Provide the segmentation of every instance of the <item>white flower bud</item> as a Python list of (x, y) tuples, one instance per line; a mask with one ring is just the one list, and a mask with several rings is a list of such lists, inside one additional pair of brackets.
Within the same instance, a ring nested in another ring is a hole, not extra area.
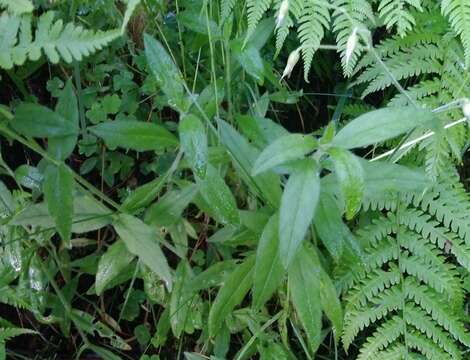
[(299, 60), (300, 58), (300, 47), (299, 47), (290, 54), (288, 58), (287, 64), (284, 70), (283, 74), (281, 78), (281, 82), (285, 77), (290, 77), (291, 74), (295, 66)]
[(464, 102), (462, 106), (462, 110), (464, 114), (468, 121), (470, 121), (470, 100), (468, 100)]
[(283, 0), (283, 1), (280, 6), (276, 21), (276, 28), (278, 28), (281, 26), (285, 19), (288, 14), (289, 10), (289, 0)]
[(351, 34), (348, 39), (346, 47), (346, 57), (345, 55), (346, 64), (348, 64), (353, 54), (358, 42), (357, 30), (359, 30), (355, 26)]

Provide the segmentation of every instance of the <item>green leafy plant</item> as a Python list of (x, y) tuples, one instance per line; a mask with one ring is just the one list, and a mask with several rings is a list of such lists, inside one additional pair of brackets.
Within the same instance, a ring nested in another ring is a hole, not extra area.
[[(468, 330), (468, 296), (470, 280), (469, 214), (466, 119), (470, 114), (467, 62), (466, 5), (459, 1), (349, 0), (267, 0), (89, 1), (53, 2), (48, 1), (0, 1), (0, 67), (2, 83), (0, 114), (0, 300), (2, 308), (0, 326), (0, 358), (49, 358), (64, 353), (73, 358), (208, 359), (465, 359), (470, 345)], [(20, 343), (23, 335), (38, 337), (29, 346)], [(301, 57), (304, 64), (303, 77), (295, 67)]]

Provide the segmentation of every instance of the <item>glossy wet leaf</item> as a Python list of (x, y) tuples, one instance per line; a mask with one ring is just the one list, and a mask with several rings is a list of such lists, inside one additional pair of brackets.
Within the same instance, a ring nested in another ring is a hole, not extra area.
[(365, 182), (364, 177), (364, 172), (359, 158), (348, 151), (340, 148), (332, 148), (328, 151), (333, 160), (335, 172), (339, 185), (343, 200), (345, 204), (346, 213), (346, 217), (349, 221), (360, 209), (364, 193)]
[(255, 257), (253, 256), (245, 260), (242, 264), (238, 265), (228, 277), (219, 291), (215, 300), (211, 307), (209, 315), (209, 336), (214, 337), (217, 333), (225, 319), (232, 311), (245, 297), (252, 285), (253, 281), (253, 270), (255, 261)]
[(317, 167), (315, 163), (309, 159), (290, 176), (285, 187), (281, 202), (280, 210), (279, 233), (279, 252), (283, 265), (287, 269), (294, 259), (312, 221), (319, 197), (320, 191), (320, 181)]
[(129, 252), (139, 257), (139, 259), (153, 271), (160, 276), (165, 283), (168, 290), (171, 290), (173, 281), (170, 268), (165, 256), (160, 247), (160, 239), (155, 230), (137, 218), (126, 214), (122, 214), (117, 216), (113, 224), (116, 231), (128, 248)]
[(78, 126), (73, 122), (66, 119), (60, 114), (38, 104), (26, 103), (21, 103), (16, 109), (14, 118), (11, 124), (15, 130), (24, 135), (32, 137), (45, 138), (50, 138), (76, 135), (78, 132)]
[(95, 287), (97, 295), (101, 295), (105, 289), (107, 285), (125, 269), (126, 269), (135, 257), (128, 251), (126, 246), (122, 240), (118, 240), (108, 248), (106, 252), (102, 255), (98, 264), (98, 269), (96, 275)]
[(314, 353), (318, 348), (321, 342), (321, 317), (322, 315), (320, 293), (320, 266), (313, 261), (310, 252), (303, 248), (302, 251), (299, 251), (289, 270), (289, 283), (291, 298), (294, 308), (303, 327), (307, 336), (309, 348)]
[(430, 126), (435, 117), (433, 113), (428, 110), (411, 106), (406, 107), (401, 107), (385, 108), (373, 111), (360, 116), (349, 123), (337, 133), (332, 142), (335, 146), (347, 149), (357, 148), (382, 142), (405, 133), (419, 126)]
[(148, 34), (144, 34), (145, 54), (151, 72), (156, 78), (157, 82), (168, 98), (169, 105), (180, 111), (185, 111), (187, 106), (185, 96), (184, 80), (182, 78), (179, 70), (175, 63), (161, 43)]
[[(60, 95), (56, 107), (55, 112), (60, 115), (63, 119), (69, 123), (72, 128), (78, 129), (79, 125), (79, 115), (77, 99), (72, 86), (71, 80), (69, 80)], [(50, 138), (48, 145), (48, 152), (55, 158), (59, 160), (64, 160), (70, 156), (76, 145), (78, 137), (78, 132), (68, 136)]]
[(224, 224), (237, 224), (240, 220), (236, 201), (231, 191), (217, 170), (212, 166), (208, 164), (206, 176), (203, 180), (198, 181), (200, 192), (203, 197), (212, 211), (217, 220)]
[(169, 147), (175, 147), (178, 143), (177, 138), (170, 132), (162, 126), (150, 122), (134, 121), (117, 120), (102, 123), (98, 125), (88, 128), (93, 134), (103, 139), (110, 148), (120, 147), (140, 151), (162, 150)]
[(167, 227), (173, 224), (179, 220), (184, 210), (197, 194), (198, 188), (196, 184), (191, 184), (180, 190), (175, 190), (167, 192), (160, 200), (150, 207), (146, 213), (145, 219), (147, 223), (161, 227)]
[(254, 176), (251, 175), (251, 170), (256, 160), (259, 156), (259, 151), (255, 148), (229, 124), (222, 120), (218, 121), (221, 140), (228, 150), (241, 177), (247, 184), (253, 192), (263, 198), (272, 206), (277, 206), (280, 202), (282, 192), (281, 191), (279, 176), (269, 171), (265, 173)]
[(180, 142), (187, 158), (196, 175), (204, 179), (208, 160), (208, 146), (206, 130), (199, 118), (193, 115), (186, 115), (181, 121), (179, 125)]
[(253, 289), (253, 308), (259, 309), (269, 300), (281, 283), (285, 272), (279, 255), (279, 217), (277, 213), (270, 218), (266, 225), (259, 241), (256, 254), (256, 260), (254, 272)]
[(45, 198), (48, 208), (50, 214), (54, 220), (57, 230), (66, 246), (69, 247), (72, 228), (73, 213), (74, 209), (73, 202), (74, 180), (72, 175), (68, 168), (64, 164), (58, 165), (60, 166), (49, 165), (46, 170), (44, 178), (43, 189)]
[[(89, 195), (73, 195), (73, 209), (72, 232), (79, 234), (97, 230), (111, 223), (111, 211), (109, 210)], [(12, 225), (35, 226), (33, 227), (49, 228), (54, 227), (54, 218), (49, 214), (47, 203), (40, 203), (29, 206), (17, 214), (10, 222)]]
[(189, 292), (190, 276), (190, 271), (189, 264), (185, 261), (181, 261), (179, 264), (175, 274), (175, 279), (173, 291), (172, 290), (170, 301), (170, 321), (173, 333), (177, 339), (179, 338), (184, 330), (186, 321), (188, 321), (189, 312), (191, 308), (191, 292)]
[(256, 175), (270, 169), (283, 164), (289, 161), (303, 158), (307, 154), (313, 151), (316, 146), (316, 141), (313, 137), (299, 134), (290, 134), (285, 136), (284, 136), (277, 139), (272, 143), (260, 154), (255, 163), (252, 170), (252, 174)]

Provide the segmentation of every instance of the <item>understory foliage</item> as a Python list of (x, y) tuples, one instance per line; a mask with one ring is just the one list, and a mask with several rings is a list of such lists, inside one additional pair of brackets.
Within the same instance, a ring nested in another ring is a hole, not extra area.
[(157, 359), (397, 359), (467, 359), (470, 353), (469, 310), (470, 275), (470, 197), (468, 193), (468, 121), (470, 114), (470, 2), (463, 0), (188, 0), (170, 1), (138, 0), (60, 1), (0, 0), (0, 304), (0, 359), (49, 358)]

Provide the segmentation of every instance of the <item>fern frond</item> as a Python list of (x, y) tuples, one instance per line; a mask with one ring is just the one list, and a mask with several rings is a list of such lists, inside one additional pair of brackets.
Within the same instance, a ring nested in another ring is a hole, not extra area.
[(248, 25), (248, 28), (246, 38), (249, 38), (252, 34), (265, 13), (271, 6), (272, 0), (247, 0)]
[(383, 318), (393, 311), (401, 310), (403, 305), (403, 294), (401, 290), (394, 286), (393, 288), (387, 289), (377, 297), (371, 300), (372, 306), (365, 310), (359, 311), (355, 310), (350, 312), (345, 315), (343, 333), (342, 337), (344, 348), (347, 350), (359, 332), (373, 323)]
[(325, 34), (325, 29), (329, 29), (330, 13), (328, 3), (324, 0), (311, 0), (304, 3), (299, 21), (298, 34), (301, 44), (302, 56), (304, 63), (304, 77), (307, 82), (314, 54), (318, 49)]
[(407, 324), (411, 325), (420, 331), (432, 340), (449, 354), (451, 355), (452, 359), (461, 359), (461, 354), (459, 349), (444, 330), (440, 327), (422, 310), (414, 306), (410, 306), (408, 303), (405, 307), (403, 317)]
[(88, 30), (70, 23), (64, 25), (62, 20), (54, 20), (55, 12), (49, 11), (39, 17), (38, 24), (33, 37), (32, 32), (32, 19), (30, 15), (19, 17), (3, 13), (0, 18), (0, 68), (10, 69), (15, 65), (21, 65), (27, 60), (37, 61), (43, 52), (52, 63), (57, 63), (62, 59), (69, 63), (75, 60), (80, 61), (83, 57), (88, 56), (101, 49), (120, 36), (121, 31), (117, 29), (103, 32)]
[(29, 329), (17, 328), (0, 328), (0, 342), (4, 342), (7, 340), (17, 336), (29, 334), (35, 334), (38, 332)]
[(221, 20), (222, 22), (228, 18), (228, 17), (232, 12), (234, 6), (236, 2), (236, 0), (222, 0), (221, 3), (221, 16), (220, 14)]
[(365, 24), (367, 20), (373, 20), (373, 12), (370, 3), (365, 0), (336, 0), (333, 4), (336, 8), (333, 13), (333, 30), (336, 34), (336, 40), (338, 48), (338, 52), (340, 52), (343, 69), (345, 76), (350, 77), (353, 73), (356, 64), (362, 52), (360, 47), (356, 46), (348, 63), (346, 60), (346, 48), (348, 39), (354, 28), (368, 28)]
[(34, 10), (34, 6), (30, 0), (0, 0), (0, 7), (6, 8), (8, 12), (9, 12), (14, 15), (21, 15), (23, 14), (30, 13)]
[(467, 65), (470, 64), (470, 3), (465, 0), (443, 0), (441, 3), (441, 8), (443, 15), (448, 17), (451, 25), (454, 30), (460, 37), (465, 50), (465, 56)]
[(406, 334), (406, 340), (407, 344), (411, 349), (415, 349), (422, 353), (427, 359), (432, 360), (452, 360), (452, 358), (429, 339), (420, 335), (419, 333), (415, 332), (411, 332)]
[(386, 26), (389, 30), (396, 26), (397, 32), (400, 36), (404, 36), (415, 24), (415, 19), (407, 6), (408, 5), (422, 12), (421, 0), (382, 0), (379, 5), (378, 9), (379, 15), (383, 20)]
[(399, 316), (395, 316), (391, 319), (380, 326), (372, 336), (368, 338), (365, 344), (361, 349), (357, 360), (373, 360), (377, 359), (377, 352), (385, 348), (397, 340), (401, 336), (405, 333), (406, 329), (406, 325), (403, 319)]
[(422, 285), (419, 285), (415, 280), (408, 278), (404, 287), (405, 291), (406, 297), (418, 304), (441, 326), (445, 329), (463, 344), (468, 347), (470, 346), (470, 336), (460, 320), (446, 305), (445, 302), (439, 301), (439, 295), (430, 289)]
[(387, 288), (388, 288), (399, 283), (401, 278), (401, 274), (399, 270), (396, 266), (393, 266), (387, 271), (379, 269), (374, 271), (361, 281), (360, 286), (357, 286), (347, 294), (346, 302), (347, 310), (358, 309), (363, 306), (364, 306), (372, 299)]

